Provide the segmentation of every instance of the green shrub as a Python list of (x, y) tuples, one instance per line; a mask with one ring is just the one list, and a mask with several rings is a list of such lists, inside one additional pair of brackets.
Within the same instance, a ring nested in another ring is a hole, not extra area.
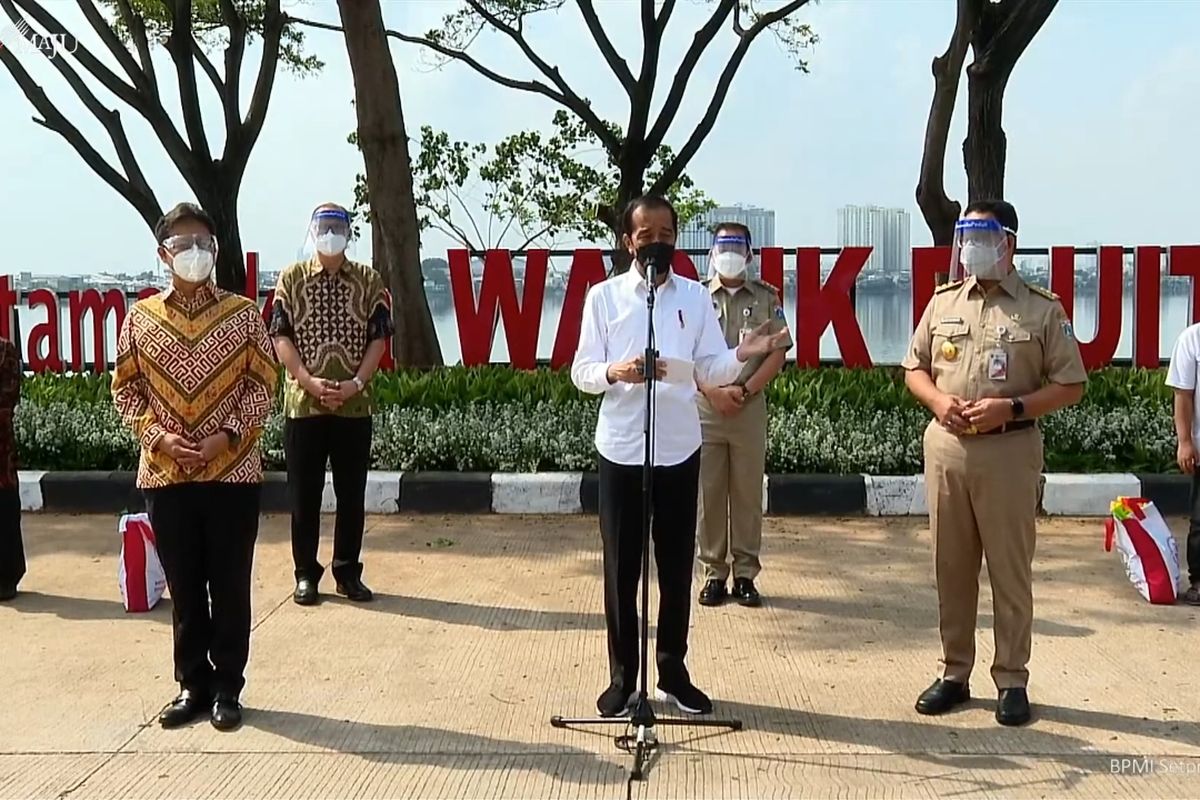
[[(374, 468), (387, 470), (586, 471), (595, 470), (594, 433), (600, 398), (579, 394), (565, 373), (543, 369), (527, 373), (499, 366), (468, 369), (408, 370), (375, 378), (379, 404), (372, 451)], [(921, 437), (929, 416), (906, 391), (896, 368), (786, 370), (769, 388), (768, 469), (773, 472), (908, 474), (921, 470)], [(1163, 385), (1162, 371), (1113, 368), (1093, 372), (1083, 403), (1043, 419), (1047, 470), (1065, 472), (1132, 471), (1159, 472), (1174, 470), (1174, 439), (1170, 390)], [(111, 406), (108, 376), (44, 376), (29, 377), (23, 384), (23, 401), (16, 414), (18, 456), (23, 469), (130, 470), (136, 466), (138, 449)], [(283, 468), (282, 420), (276, 413), (267, 424), (262, 441), (267, 469)]]

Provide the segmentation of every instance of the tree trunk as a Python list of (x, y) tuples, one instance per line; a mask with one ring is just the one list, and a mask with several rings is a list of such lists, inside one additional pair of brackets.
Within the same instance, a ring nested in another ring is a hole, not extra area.
[(1005, 76), (997, 76), (986, 68), (980, 69), (978, 64), (972, 64), (968, 69), (968, 132), (963, 147), (964, 160), (968, 181), (968, 202), (989, 199), (1003, 199), (1006, 150), (1006, 138), (1002, 125), (1002, 107), (1006, 81)]
[(375, 257), (376, 268), (385, 273), (393, 297), (396, 334), (393, 340), (393, 357), (397, 366), (441, 366), (443, 360), (427, 299), (420, 269), (419, 228), (414, 198), (411, 163), (397, 77), (386, 36), (379, 0), (337, 0), (354, 81), (359, 141), (365, 164), (373, 228), (373, 241), (383, 243), (382, 253), (376, 248)]
[(616, 198), (604, 220), (613, 233), (614, 239), (611, 275), (623, 274), (631, 267), (632, 259), (622, 242), (623, 226), (623, 213), (627, 204), (644, 193), (643, 177), (647, 165), (628, 165), (622, 168)]
[(952, 242), (955, 223), (961, 211), (960, 204), (946, 195), (944, 184), (945, 158), (949, 133), (964, 61), (978, 17), (978, 0), (958, 0), (955, 27), (947, 51), (933, 60), (934, 91), (926, 128), (916, 199), (936, 246), (949, 246)]
[(222, 289), (239, 294), (244, 294), (246, 285), (246, 271), (237, 210), (239, 190), (235, 184), (232, 188), (223, 187), (221, 177), (214, 175), (206, 175), (204, 182), (199, 175), (184, 175), (193, 189), (201, 206), (212, 218), (217, 229), (218, 253), (215, 271), (215, 282)]

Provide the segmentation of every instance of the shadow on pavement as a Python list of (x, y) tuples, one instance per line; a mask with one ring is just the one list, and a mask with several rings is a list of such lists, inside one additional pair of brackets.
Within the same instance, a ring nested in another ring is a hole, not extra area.
[(100, 620), (128, 620), (134, 622), (150, 621), (160, 624), (171, 625), (171, 605), (169, 597), (164, 597), (151, 611), (143, 613), (132, 613), (126, 612), (120, 599), (104, 600), (22, 591), (6, 605), (21, 613), (28, 614), (52, 614), (62, 619), (91, 621)]
[[(374, 724), (335, 719), (297, 712), (274, 710), (258, 710), (246, 716), (245, 725), (298, 743), (384, 763), (408, 765), (420, 764), (465, 770), (486, 768), (487, 762), (496, 762), (497, 768), (512, 769), (514, 760), (523, 761), (528, 768), (536, 769), (564, 782), (603, 785), (624, 782), (625, 774), (621, 765), (590, 752), (570, 747), (507, 741), (478, 735), (422, 726)], [(583, 762), (564, 768), (563, 759), (578, 759)]]
[[(365, 610), (496, 631), (524, 630), (531, 631), (603, 630), (605, 626), (603, 615), (584, 612), (547, 611), (465, 603), (420, 597), (376, 593), (374, 602), (352, 605)], [(326, 597), (326, 602), (350, 604), (346, 599)]]

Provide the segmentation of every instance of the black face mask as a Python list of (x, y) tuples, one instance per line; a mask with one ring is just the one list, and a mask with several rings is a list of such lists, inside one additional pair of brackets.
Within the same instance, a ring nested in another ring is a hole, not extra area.
[(636, 258), (646, 272), (659, 276), (666, 275), (671, 266), (675, 249), (675, 245), (665, 242), (652, 242), (637, 249)]

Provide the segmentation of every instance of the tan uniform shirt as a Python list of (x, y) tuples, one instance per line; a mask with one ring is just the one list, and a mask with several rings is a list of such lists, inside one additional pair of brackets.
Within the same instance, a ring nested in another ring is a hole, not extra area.
[(1017, 397), (1034, 392), (1047, 382), (1065, 385), (1086, 383), (1087, 375), (1071, 325), (1057, 296), (1039, 287), (1027, 285), (1014, 269), (988, 294), (974, 277), (938, 288), (917, 325), (907, 353), (900, 365), (906, 369), (919, 369), (929, 372), (938, 390), (971, 401), (989, 397)]
[[(745, 334), (766, 322), (771, 321), (770, 332), (775, 333), (782, 329), (786, 323), (778, 297), (778, 291), (768, 283), (748, 278), (736, 291), (731, 291), (722, 284), (719, 277), (714, 276), (707, 283), (727, 345), (732, 348), (738, 346)], [(767, 358), (764, 354), (748, 360), (734, 383), (743, 386)], [(786, 351), (793, 346), (790, 334), (780, 346)]]

